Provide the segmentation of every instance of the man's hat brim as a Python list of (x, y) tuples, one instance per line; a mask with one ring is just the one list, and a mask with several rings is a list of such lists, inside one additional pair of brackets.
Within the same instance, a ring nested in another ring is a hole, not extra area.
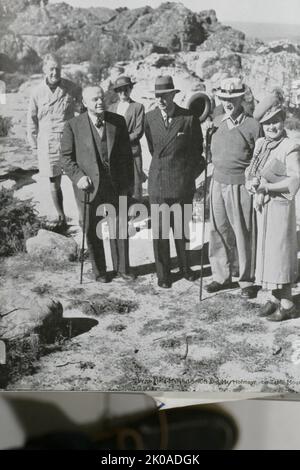
[(173, 89), (163, 89), (159, 90), (155, 89), (154, 93), (157, 95), (173, 92), (178, 93), (182, 90), (171, 88)]
[(132, 87), (137, 83), (135, 82), (129, 82), (131, 83), (127, 83), (116, 85), (115, 85), (111, 88), (115, 89), (113, 90), (116, 91), (121, 88), (128, 86), (128, 87)]
[(246, 90), (239, 92), (231, 92), (233, 93), (226, 92), (219, 90), (221, 91), (216, 91), (215, 94), (219, 99), (225, 98), (226, 99), (235, 98), (240, 97), (245, 95), (246, 91)]

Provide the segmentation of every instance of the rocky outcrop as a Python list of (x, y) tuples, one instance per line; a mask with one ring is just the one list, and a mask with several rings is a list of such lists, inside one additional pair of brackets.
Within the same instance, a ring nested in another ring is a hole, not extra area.
[(62, 235), (42, 229), (40, 229), (36, 237), (29, 238), (26, 242), (26, 249), (29, 254), (34, 257), (38, 257), (40, 259), (46, 259), (44, 260), (54, 259), (62, 261), (74, 261), (77, 256), (77, 251), (78, 249), (77, 244), (72, 238), (68, 238)]
[[(131, 10), (127, 8), (120, 8), (116, 10), (105, 8), (74, 8), (65, 3), (46, 5), (44, 1), (28, 2), (24, 1), (21, 5), (21, 13), (16, 10), (10, 21), (9, 30), (22, 38), (40, 56), (51, 50), (60, 50), (62, 57), (72, 61), (72, 63), (90, 59), (92, 52), (100, 48), (103, 41), (103, 35), (114, 40), (114, 35), (124, 35), (128, 40), (132, 59), (141, 58), (152, 52), (167, 53), (194, 50), (200, 45), (212, 34), (217, 34), (222, 26), (218, 21), (215, 10), (206, 10), (196, 14), (180, 3), (165, 2), (155, 9), (148, 6)], [(239, 40), (236, 40), (235, 50), (240, 49)], [(227, 27), (228, 38), (233, 28)], [(238, 32), (231, 35), (238, 37)]]
[(0, 69), (8, 72), (12, 72), (18, 69), (19, 71), (26, 72), (28, 71), (33, 72), (36, 67), (36, 71), (37, 71), (41, 62), (40, 58), (36, 52), (20, 35), (9, 32), (1, 37), (0, 38), (0, 49), (1, 53), (7, 55), (11, 62), (11, 66), (9, 71), (4, 66), (1, 59), (0, 65)]
[(125, 33), (132, 39), (138, 40), (142, 42), (150, 42), (157, 46), (165, 48), (170, 52), (174, 52), (183, 50), (187, 50), (200, 44), (205, 40), (207, 35), (206, 30), (203, 26), (205, 19), (192, 12), (179, 3), (166, 2), (162, 4), (156, 10), (149, 7), (145, 7), (132, 10), (124, 9), (106, 25), (110, 28)]
[(281, 87), (287, 96), (289, 94), (291, 81), (299, 76), (300, 66), (300, 56), (294, 53), (278, 52), (280, 53), (262, 54), (242, 54), (241, 57), (243, 74), (249, 85), (253, 90), (256, 98), (261, 99), (266, 91), (270, 91), (273, 87)]
[(282, 52), (300, 55), (300, 45), (291, 42), (287, 40), (282, 40), (278, 41), (272, 41), (270, 42), (266, 45), (261, 45), (256, 51), (257, 54), (264, 54), (264, 55), (272, 53), (278, 53)]
[(245, 34), (228, 26), (220, 25), (208, 38), (199, 48), (200, 51), (204, 50), (213, 51), (218, 51), (220, 54), (223, 51), (239, 52), (243, 52), (244, 45), (245, 41)]

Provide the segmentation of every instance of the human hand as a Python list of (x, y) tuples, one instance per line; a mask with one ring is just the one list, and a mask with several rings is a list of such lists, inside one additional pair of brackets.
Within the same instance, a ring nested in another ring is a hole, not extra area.
[(252, 178), (247, 180), (245, 185), (247, 190), (252, 193), (256, 193), (257, 189), (258, 188), (260, 183), (259, 178), (255, 177)]
[(77, 183), (77, 187), (82, 190), (87, 191), (91, 190), (93, 185), (91, 179), (87, 176), (82, 176)]
[(259, 192), (255, 194), (254, 199), (254, 206), (256, 210), (256, 211), (261, 212), (263, 207), (265, 198), (265, 194), (263, 192)]

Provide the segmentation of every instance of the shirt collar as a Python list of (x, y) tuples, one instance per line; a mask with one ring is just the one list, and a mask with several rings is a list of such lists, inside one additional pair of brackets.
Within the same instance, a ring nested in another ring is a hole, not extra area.
[(168, 118), (172, 118), (176, 115), (175, 114), (176, 107), (175, 102), (173, 108), (169, 114), (166, 112), (160, 109), (162, 115), (164, 119), (168, 117)]
[(222, 120), (222, 122), (226, 120), (229, 120), (230, 124), (232, 124), (234, 126), (238, 126), (244, 122), (246, 116), (244, 112), (242, 112), (235, 120), (230, 116), (225, 115)]
[[(97, 115), (92, 115), (92, 114), (88, 112), (88, 115), (92, 123), (95, 125), (97, 121), (98, 117)], [(101, 117), (101, 119), (103, 122), (104, 124), (105, 120), (105, 113), (103, 113)]]
[(46, 79), (48, 78), (45, 78), (45, 82), (47, 87), (52, 91), (55, 91), (61, 84), (61, 80), (63, 79), (61, 79), (54, 85), (49, 84), (48, 80)]

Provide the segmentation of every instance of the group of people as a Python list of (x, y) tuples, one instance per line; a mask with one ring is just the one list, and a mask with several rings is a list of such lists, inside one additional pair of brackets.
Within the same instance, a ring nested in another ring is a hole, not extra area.
[[(153, 87), (157, 106), (145, 114), (144, 106), (130, 99), (134, 83), (129, 76), (119, 76), (113, 86), (119, 100), (106, 110), (105, 95), (101, 86), (87, 86), (82, 91), (75, 85), (61, 77), (61, 64), (56, 56), (48, 54), (44, 61), (45, 81), (32, 93), (28, 114), (28, 137), (38, 156), (40, 173), (50, 179), (52, 197), (62, 225), (66, 224), (60, 183), (63, 170), (72, 181), (81, 221), (85, 212), (85, 232), (94, 275), (98, 282), (109, 282), (102, 238), (97, 232), (97, 225), (103, 214), (99, 214), (99, 205), (112, 204), (119, 219), (119, 200), (121, 196), (132, 202), (140, 202), (142, 197), (142, 185), (146, 178), (143, 168), (140, 138), (145, 134), (152, 160), (149, 171), (148, 191), (150, 205), (166, 206), (170, 208), (175, 204), (182, 208), (182, 218), (185, 214), (185, 207), (192, 205), (196, 178), (204, 171), (206, 163), (203, 157), (203, 138), (199, 118), (190, 110), (178, 106), (173, 99), (178, 92), (171, 76), (158, 76)], [(243, 105), (249, 89), (239, 78), (224, 79), (215, 93), (223, 108), (215, 123), (211, 144), (213, 172), (210, 190), (210, 230), (209, 255), (213, 280), (205, 287), (210, 294), (232, 287), (232, 275), (238, 275), (242, 296), (248, 299), (255, 298), (258, 284), (269, 290), (272, 295), (259, 314), (274, 322), (296, 317), (297, 311), (292, 299), (291, 288), (297, 279), (297, 250), (295, 197), (300, 185), (300, 146), (288, 138), (284, 129), (285, 113), (282, 96), (278, 89), (271, 93), (256, 106), (252, 117)], [(161, 288), (170, 288), (172, 284), (169, 235), (163, 234), (163, 212), (158, 220), (158, 237), (152, 237), (158, 284)], [(115, 237), (110, 237), (114, 274), (128, 280), (136, 279), (129, 266), (128, 236), (120, 236), (120, 229), (127, 234), (128, 224), (126, 220), (116, 222), (117, 232)], [(191, 268), (187, 246), (188, 238), (185, 232), (181, 237), (174, 237), (181, 277), (193, 282), (197, 276)], [(174, 233), (179, 218), (171, 217), (170, 225)], [(76, 110), (82, 101), (85, 111), (75, 116)]]

